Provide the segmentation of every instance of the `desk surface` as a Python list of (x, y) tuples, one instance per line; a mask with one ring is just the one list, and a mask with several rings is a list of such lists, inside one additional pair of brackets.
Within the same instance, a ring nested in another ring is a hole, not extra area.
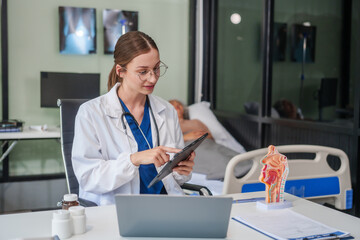
[[(6, 239), (38, 237), (47, 237), (51, 236), (51, 221), (53, 211), (38, 212), (17, 214), (0, 215), (0, 239)], [(360, 239), (360, 219), (333, 209), (328, 208), (315, 203), (286, 194), (284, 199), (293, 202), (292, 210), (332, 227), (345, 231), (350, 232), (355, 239)], [(108, 206), (92, 207), (86, 209), (87, 223), (87, 233), (80, 235), (74, 235), (71, 240), (88, 239), (127, 239), (120, 237), (117, 224), (116, 210), (113, 204)], [(226, 239), (232, 240), (245, 239), (269, 239), (268, 237), (235, 221), (230, 218), (228, 233)], [(250, 212), (257, 211), (255, 202), (250, 202), (246, 203), (235, 203), (232, 207), (231, 216), (235, 216), (239, 215), (243, 212)], [(255, 192), (253, 193), (231, 194), (234, 199), (243, 199), (255, 197), (263, 197), (264, 192)], [(135, 240), (140, 238), (130, 238)], [(154, 238), (144, 238), (150, 240)]]
[(32, 139), (45, 139), (60, 138), (60, 128), (56, 127), (49, 127), (46, 131), (42, 131), (31, 129), (27, 126), (25, 126), (21, 132), (1, 132), (0, 135), (0, 140), (11, 140)]

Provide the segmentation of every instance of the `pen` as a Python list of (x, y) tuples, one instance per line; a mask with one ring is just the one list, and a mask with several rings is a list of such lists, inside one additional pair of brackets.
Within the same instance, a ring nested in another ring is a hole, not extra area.
[(233, 203), (242, 203), (253, 202), (265, 200), (265, 197), (260, 197), (256, 198), (252, 198), (244, 199), (239, 199), (233, 200)]
[(320, 239), (331, 239), (335, 240), (344, 239), (354, 239), (353, 237), (349, 236), (342, 236), (338, 235), (335, 233), (331, 233), (329, 234), (322, 234), (310, 236), (302, 238), (301, 239), (301, 240), (305, 240)]

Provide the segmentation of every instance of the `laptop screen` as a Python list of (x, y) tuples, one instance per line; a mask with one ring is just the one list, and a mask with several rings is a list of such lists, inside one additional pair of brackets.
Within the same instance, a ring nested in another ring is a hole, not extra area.
[(167, 237), (190, 238), (225, 238), (227, 233), (232, 203), (232, 197), (215, 197), (193, 196), (146, 195), (116, 195), (115, 197), (119, 230), (121, 236), (126, 237)]

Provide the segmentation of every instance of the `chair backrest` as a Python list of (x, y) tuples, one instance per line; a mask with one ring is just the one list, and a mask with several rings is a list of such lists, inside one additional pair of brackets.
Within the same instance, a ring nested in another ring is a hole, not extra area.
[[(279, 152), (285, 155), (288, 153), (310, 153), (315, 154), (314, 159), (288, 159), (289, 173), (285, 187), (285, 192), (301, 197), (313, 200), (322, 203), (329, 203), (340, 209), (348, 209), (352, 208), (352, 200), (353, 192), (351, 186), (351, 182), (349, 164), (349, 160), (345, 152), (339, 149), (328, 147), (312, 145), (284, 145), (282, 146), (276, 146)], [(268, 148), (263, 148), (234, 156), (227, 165), (224, 181), (223, 194), (237, 193), (242, 192), (265, 191), (265, 185), (259, 181), (262, 165), (260, 161), (268, 152)], [(253, 165), (247, 174), (240, 178), (236, 178), (234, 174), (234, 167), (241, 161), (252, 160)], [(339, 157), (341, 164), (339, 170), (334, 170), (328, 165), (327, 158), (329, 155)]]
[(60, 116), (61, 138), (61, 146), (64, 164), (67, 184), (69, 193), (74, 193), (79, 194), (79, 184), (73, 170), (72, 163), (72, 149), (74, 134), (75, 117), (81, 104), (87, 101), (89, 99), (58, 99), (58, 105), (60, 108)]

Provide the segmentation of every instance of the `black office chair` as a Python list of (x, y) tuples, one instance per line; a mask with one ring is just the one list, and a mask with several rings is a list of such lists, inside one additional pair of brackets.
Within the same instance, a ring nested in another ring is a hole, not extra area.
[[(67, 183), (69, 193), (74, 193), (79, 194), (79, 184), (73, 170), (72, 163), (72, 157), (71, 157), (74, 133), (75, 118), (79, 107), (83, 103), (89, 99), (58, 99), (57, 103), (60, 108), (60, 114), (61, 136), (61, 145), (64, 164)], [(181, 186), (187, 194), (191, 194), (195, 192), (199, 195), (210, 196), (212, 195), (211, 191), (207, 187), (193, 184), (186, 183)], [(84, 206), (96, 206), (96, 204), (90, 201), (83, 199), (79, 199), (80, 204)]]
[(337, 88), (337, 78), (322, 78), (321, 81), (320, 88), (318, 91), (318, 99), (319, 117), (319, 121), (323, 121), (322, 111), (324, 107), (332, 106), (336, 106)]
[(181, 187), (187, 195), (196, 195), (198, 194), (202, 196), (212, 196), (212, 192), (205, 186), (193, 184), (188, 183), (184, 183)]
[[(74, 193), (79, 195), (79, 184), (74, 172), (72, 165), (72, 149), (74, 134), (74, 129), (75, 119), (79, 106), (88, 99), (58, 99), (57, 103), (60, 108), (60, 116), (61, 138), (61, 146), (64, 165), (67, 184), (69, 194), (70, 193)], [(79, 198), (80, 205), (87, 207), (93, 206), (97, 206), (97, 204), (87, 200)]]

